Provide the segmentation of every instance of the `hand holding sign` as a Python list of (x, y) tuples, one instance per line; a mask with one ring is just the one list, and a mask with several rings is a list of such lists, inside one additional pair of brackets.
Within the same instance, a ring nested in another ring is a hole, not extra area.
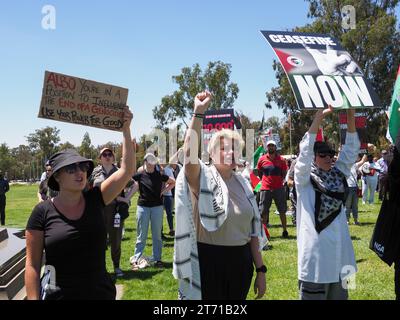
[(123, 121), (124, 123), (122, 129), (123, 131), (128, 130), (130, 130), (130, 125), (133, 118), (133, 115), (128, 106), (127, 105), (124, 109), (124, 114)]
[(319, 109), (316, 113), (313, 121), (311, 126), (310, 127), (308, 132), (311, 134), (317, 134), (321, 123), (324, 118), (329, 115), (333, 112), (333, 108), (330, 104), (327, 109)]
[(328, 115), (332, 114), (334, 110), (332, 106), (330, 105), (328, 105), (328, 108), (323, 109), (319, 109), (316, 113), (315, 117), (317, 117), (321, 119), (321, 120), (328, 116)]

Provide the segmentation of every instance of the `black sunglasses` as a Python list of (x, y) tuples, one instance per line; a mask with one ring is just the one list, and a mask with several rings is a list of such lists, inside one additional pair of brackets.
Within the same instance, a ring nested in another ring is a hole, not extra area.
[(104, 152), (102, 155), (102, 157), (110, 157), (108, 158), (113, 157), (113, 154), (110, 152)]
[(320, 158), (324, 158), (328, 156), (332, 159), (334, 156), (334, 154), (330, 153), (318, 153), (318, 155)]
[(87, 172), (90, 170), (90, 166), (89, 162), (79, 162), (81, 163), (77, 163), (71, 164), (69, 165), (64, 167), (65, 172), (69, 174), (73, 174), (77, 172), (78, 168), (83, 172)]

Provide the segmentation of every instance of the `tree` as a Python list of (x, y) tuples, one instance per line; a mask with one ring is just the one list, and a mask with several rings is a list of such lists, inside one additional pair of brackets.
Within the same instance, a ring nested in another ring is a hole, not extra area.
[(213, 101), (208, 109), (213, 110), (224, 108), (231, 108), (238, 95), (239, 89), (236, 83), (230, 83), (231, 65), (219, 61), (214, 62), (209, 62), (206, 70), (203, 72), (198, 64), (193, 65), (193, 68), (187, 67), (182, 68), (180, 75), (174, 76), (171, 79), (180, 87), (170, 95), (164, 96), (161, 101), (161, 104), (153, 108), (153, 114), (159, 128), (164, 128), (167, 124), (172, 123), (178, 120), (182, 121), (187, 126), (187, 118), (193, 110), (193, 104), (195, 96), (198, 92), (208, 89), (213, 95)]
[(4, 173), (9, 171), (12, 163), (12, 159), (10, 155), (10, 151), (6, 143), (2, 143), (0, 146), (0, 171)]
[(9, 171), (9, 175), (10, 179), (26, 179), (26, 177), (30, 176), (31, 170), (31, 164), (34, 158), (31, 150), (29, 146), (23, 145), (19, 145), (18, 147), (10, 150), (10, 155), (13, 160)]
[(36, 130), (35, 133), (31, 133), (27, 138), (27, 140), (31, 149), (37, 156), (41, 158), (47, 159), (55, 152), (57, 144), (60, 140), (59, 134), (60, 130), (55, 127), (48, 127)]
[(96, 157), (96, 150), (92, 144), (91, 145), (91, 140), (88, 132), (87, 131), (84, 135), (82, 142), (79, 148), (79, 152), (82, 156), (93, 159), (94, 158)]
[[(396, 26), (397, 20), (394, 12), (399, 0), (376, 1), (368, 0), (354, 0), (350, 1), (338, 0), (325, 1), (319, 0), (307, 0), (309, 4), (308, 17), (314, 19), (312, 23), (302, 27), (297, 27), (293, 31), (302, 32), (311, 32), (329, 34), (338, 39), (344, 48), (349, 52), (360, 67), (385, 106), (389, 106), (396, 74), (397, 67), (400, 63), (400, 33)], [(278, 62), (274, 60), (273, 67), (279, 86), (271, 89), (266, 95), (269, 102), (275, 102), (287, 117), (291, 113), (292, 123), (295, 129), (292, 135), (294, 145), (298, 144), (312, 120), (314, 112), (300, 111), (297, 107), (296, 102), (285, 73)], [(368, 110), (368, 136), (370, 141), (376, 142), (380, 136), (385, 136), (387, 123), (383, 109)], [(342, 24), (342, 16), (341, 9), (348, 4), (354, 6), (356, 13), (356, 29), (343, 29)], [(338, 134), (333, 134), (340, 132), (338, 125), (337, 115), (333, 115), (326, 123), (325, 133), (336, 145), (339, 140)]]
[(74, 145), (67, 141), (68, 142), (62, 143), (56, 148), (57, 152), (62, 151), (68, 149), (75, 149), (75, 150), (77, 149)]

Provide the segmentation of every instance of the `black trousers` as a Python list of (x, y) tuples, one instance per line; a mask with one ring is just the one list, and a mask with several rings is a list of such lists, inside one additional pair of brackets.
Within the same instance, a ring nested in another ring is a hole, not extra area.
[(0, 195), (0, 219), (1, 225), (5, 225), (5, 214), (6, 200), (6, 196), (4, 195)]
[(383, 200), (384, 195), (386, 191), (388, 177), (386, 174), (384, 175), (379, 176), (378, 182), (379, 200)]
[(219, 246), (206, 244), (198, 242), (198, 250), (199, 258), (202, 295), (202, 300), (245, 300), (249, 291), (251, 284), (254, 269), (253, 264), (253, 260), (249, 243), (243, 246)]
[(395, 271), (395, 275), (394, 279), (395, 283), (395, 288), (396, 300), (400, 301), (400, 260), (396, 262), (395, 263), (394, 267)]
[(111, 203), (104, 208), (104, 218), (108, 236), (108, 240), (111, 248), (111, 256), (113, 263), (114, 268), (120, 268), (121, 248), (122, 238), (122, 234), (124, 223), (123, 219), (120, 220), (120, 227), (115, 229), (114, 224), (114, 219), (116, 211), (116, 203)]

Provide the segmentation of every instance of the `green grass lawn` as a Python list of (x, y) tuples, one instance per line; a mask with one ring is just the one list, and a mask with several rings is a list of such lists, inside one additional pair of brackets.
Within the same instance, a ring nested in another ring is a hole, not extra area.
[[(177, 282), (172, 275), (173, 239), (169, 237), (164, 243), (163, 252), (163, 260), (166, 265), (164, 269), (159, 269), (151, 267), (138, 271), (130, 271), (129, 257), (133, 255), (136, 236), (136, 196), (133, 200), (133, 204), (130, 210), (130, 215), (125, 222), (125, 236), (123, 240), (122, 249), (121, 267), (125, 274), (123, 278), (117, 280), (117, 284), (123, 285), (123, 299), (130, 300), (175, 300), (177, 296)], [(361, 226), (350, 225), (350, 231), (355, 250), (358, 267), (355, 289), (349, 291), (350, 299), (359, 300), (384, 299), (394, 299), (393, 266), (391, 269), (379, 259), (368, 247), (370, 239), (380, 206), (380, 202), (374, 205), (362, 205), (360, 200), (359, 215)], [(297, 287), (297, 266), (296, 229), (292, 226), (288, 216), (289, 232), (291, 237), (287, 239), (280, 239), (281, 232), (279, 216), (274, 214), (275, 209), (273, 205), (270, 215), (270, 220), (272, 225), (270, 229), (272, 250), (263, 251), (263, 258), (268, 268), (267, 279), (267, 293), (264, 299), (269, 300), (290, 300), (298, 298)], [(13, 227), (24, 228), (31, 211), (37, 202), (37, 186), (12, 185), (7, 196), (6, 221), (7, 227)], [(151, 236), (149, 230), (149, 237), (144, 255), (151, 256)], [(113, 272), (109, 250), (107, 256), (107, 265), (109, 272)], [(254, 294), (251, 289), (247, 299), (254, 299)], [(169, 231), (165, 217), (164, 222), (164, 231)]]

